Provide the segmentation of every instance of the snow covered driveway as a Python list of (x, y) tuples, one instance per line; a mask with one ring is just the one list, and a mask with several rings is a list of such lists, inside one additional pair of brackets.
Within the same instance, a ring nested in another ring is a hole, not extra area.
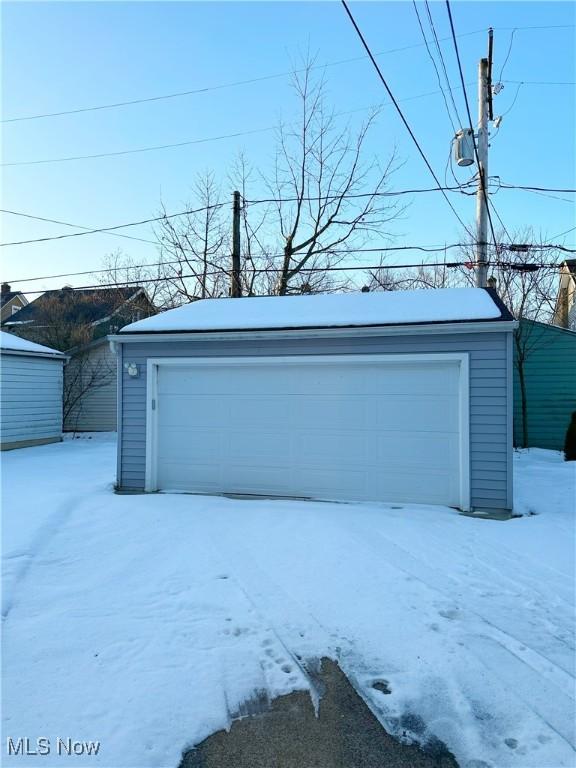
[[(464, 768), (556, 768), (574, 765), (574, 569), (575, 467), (551, 452), (534, 450), (516, 456), (517, 509), (527, 516), (507, 522), (470, 519), (447, 508), (239, 500), (182, 495), (114, 496), (115, 443), (109, 435), (3, 454), (3, 765), (99, 765), (107, 768), (177, 766), (183, 750), (224, 726), (255, 688), (272, 696), (309, 685), (299, 659), (334, 657), (389, 731), (426, 741), (434, 736), (445, 742)], [(51, 739), (50, 756), (7, 756), (7, 738)], [(76, 758), (55, 754), (56, 739), (100, 742), (98, 754)]]

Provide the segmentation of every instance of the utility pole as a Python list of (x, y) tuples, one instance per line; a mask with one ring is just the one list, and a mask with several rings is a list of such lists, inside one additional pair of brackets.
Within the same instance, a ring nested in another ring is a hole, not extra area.
[(240, 210), (241, 206), (240, 199), (240, 191), (234, 191), (233, 196), (233, 227), (232, 250), (232, 267), (230, 295), (234, 298), (242, 297), (240, 277)]
[(476, 262), (476, 287), (487, 287), (488, 219), (488, 141), (489, 137), (488, 128), (488, 123), (492, 107), (491, 80), (492, 58), (492, 29), (489, 29), (489, 58), (482, 58), (479, 63), (478, 74), (478, 129), (477, 134), (478, 184), (476, 196), (476, 217), (477, 229)]

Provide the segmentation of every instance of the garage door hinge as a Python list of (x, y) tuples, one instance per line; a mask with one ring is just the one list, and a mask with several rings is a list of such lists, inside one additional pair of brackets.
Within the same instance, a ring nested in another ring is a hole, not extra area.
[(152, 399), (152, 410), (155, 410), (156, 408), (156, 400), (154, 399)]

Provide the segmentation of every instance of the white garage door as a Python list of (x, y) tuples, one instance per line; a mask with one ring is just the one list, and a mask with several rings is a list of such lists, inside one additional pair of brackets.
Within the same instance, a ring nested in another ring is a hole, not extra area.
[(467, 386), (461, 386), (462, 377), (468, 378), (463, 357), (446, 355), (392, 356), (380, 355), (282, 358), (150, 360), (147, 490), (176, 490), (203, 493), (234, 493), (350, 500), (380, 500), (465, 506), (467, 492), (465, 423), (467, 419)]

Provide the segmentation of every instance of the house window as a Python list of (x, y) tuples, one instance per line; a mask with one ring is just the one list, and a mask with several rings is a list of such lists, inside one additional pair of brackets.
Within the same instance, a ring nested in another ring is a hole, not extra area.
[(21, 307), (16, 306), (12, 306), (11, 309), (11, 314), (13, 315), (21, 309)]

